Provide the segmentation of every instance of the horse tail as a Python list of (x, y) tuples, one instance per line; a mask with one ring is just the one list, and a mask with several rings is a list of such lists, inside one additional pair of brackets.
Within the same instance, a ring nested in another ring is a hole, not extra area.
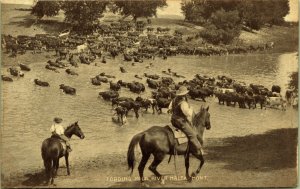
[(52, 176), (52, 166), (53, 166), (51, 157), (47, 157), (49, 156), (47, 152), (48, 139), (47, 141), (47, 139), (42, 143), (41, 152), (42, 158), (44, 163), (45, 171), (47, 179), (50, 179)]
[(127, 155), (128, 169), (131, 169), (131, 173), (132, 175), (133, 171), (135, 164), (135, 155), (134, 151), (135, 147), (137, 144), (141, 139), (144, 135), (144, 132), (142, 132), (138, 134), (133, 137), (129, 145)]

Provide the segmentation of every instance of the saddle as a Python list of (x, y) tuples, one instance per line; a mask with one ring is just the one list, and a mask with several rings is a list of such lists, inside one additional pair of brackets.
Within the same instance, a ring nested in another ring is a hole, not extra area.
[(65, 153), (67, 149), (66, 142), (60, 138), (60, 136), (53, 134), (55, 135), (53, 135), (50, 137), (58, 140), (59, 140), (59, 141), (61, 144), (63, 148), (64, 153)]
[(168, 128), (169, 126), (169, 129), (173, 132), (174, 136), (178, 143), (178, 144), (182, 144), (188, 142), (188, 139), (186, 135), (180, 130), (172, 126), (167, 125)]

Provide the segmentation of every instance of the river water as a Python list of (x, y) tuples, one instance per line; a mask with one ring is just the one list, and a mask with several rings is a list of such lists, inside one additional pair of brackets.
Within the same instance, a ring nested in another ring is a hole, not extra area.
[[(141, 80), (134, 78), (135, 74), (143, 75), (143, 73), (162, 75), (162, 71), (169, 68), (191, 80), (196, 73), (210, 76), (225, 75), (248, 84), (252, 83), (264, 85), (269, 88), (274, 84), (281, 85), (284, 94), (289, 78), (289, 74), (298, 69), (298, 61), (295, 53), (288, 53), (284, 54), (258, 54), (203, 57), (186, 56), (171, 57), (166, 60), (159, 59), (153, 60), (148, 60), (143, 63), (138, 63), (134, 66), (119, 59), (109, 60), (107, 64), (89, 65), (81, 65), (76, 70), (80, 76), (69, 76), (62, 69), (60, 74), (44, 69), (46, 62), (35, 62), (31, 64), (32, 71), (25, 73), (25, 77), (17, 79), (13, 83), (6, 82), (2, 83), (3, 107), (4, 112), (1, 131), (2, 135), (2, 174), (7, 175), (16, 172), (43, 167), (40, 149), (42, 141), (50, 135), (50, 127), (55, 116), (63, 117), (65, 126), (78, 120), (80, 126), (86, 137), (83, 141), (73, 136), (71, 143), (73, 151), (70, 157), (71, 162), (97, 157), (107, 153), (112, 154), (126, 154), (128, 145), (133, 135), (153, 125), (163, 126), (169, 123), (169, 117), (165, 109), (161, 115), (145, 113), (138, 119), (134, 118), (133, 113), (129, 113), (127, 126), (121, 127), (110, 120), (113, 114), (110, 103), (98, 98), (98, 93), (109, 89), (109, 85), (93, 86), (88, 79), (102, 72), (117, 76), (116, 80), (121, 79), (128, 82), (135, 80), (145, 82), (145, 78)], [(251, 110), (218, 105), (216, 98), (210, 98), (206, 104), (202, 102), (190, 100), (191, 104), (197, 112), (201, 105), (210, 105), (212, 129), (205, 132), (204, 138), (223, 138), (233, 136), (242, 136), (262, 133), (272, 129), (285, 128), (293, 128), (298, 126), (298, 111), (289, 107), (286, 111), (271, 109), (263, 110), (259, 109)], [(77, 88), (77, 96), (64, 95), (59, 89), (59, 85), (63, 83)], [(50, 83), (50, 88), (42, 88), (32, 84), (35, 77)], [(137, 95), (130, 92), (126, 89), (122, 89), (119, 96), (127, 96), (136, 97)], [(151, 90), (148, 87), (142, 97), (150, 97)], [(128, 73), (120, 73), (119, 66), (123, 66)], [(154, 65), (149, 69), (145, 67), (150, 63)], [(6, 72), (6, 68), (3, 68), (2, 72)], [(181, 81), (174, 78), (176, 82)]]

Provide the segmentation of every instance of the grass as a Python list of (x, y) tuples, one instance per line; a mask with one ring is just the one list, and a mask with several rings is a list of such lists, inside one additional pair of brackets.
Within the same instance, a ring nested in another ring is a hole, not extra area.
[[(28, 11), (24, 11), (16, 10), (16, 8), (28, 8), (31, 6), (17, 5), (2, 5), (2, 20), (1, 18), (2, 26), (2, 34), (9, 34), (14, 36), (21, 35), (31, 35), (46, 33), (57, 33), (70, 27), (63, 22), (64, 16), (62, 12), (57, 16), (49, 18), (44, 18), (37, 24), (34, 16), (30, 15)], [(263, 45), (268, 42), (273, 41), (275, 45), (274, 46), (273, 52), (285, 52), (298, 51), (298, 26), (274, 26), (272, 27), (266, 27), (254, 32), (250, 32), (242, 31), (237, 41), (245, 45), (255, 44), (256, 45)], [(184, 35), (184, 40), (189, 36), (195, 37), (200, 30), (204, 29), (201, 27), (184, 21), (184, 20), (177, 17), (163, 17), (161, 18), (151, 18), (152, 23), (151, 27), (166, 27), (170, 28), (170, 34), (173, 34), (175, 30), (181, 31)], [(120, 17), (119, 15), (115, 15), (111, 13), (105, 13), (101, 21), (109, 23), (113, 21), (117, 21)], [(196, 44), (202, 41), (200, 39), (194, 39), (190, 42)]]
[(221, 145), (215, 145), (221, 142), (213, 141), (207, 141), (210, 143), (207, 150), (209, 155), (208, 159), (212, 161), (221, 161), (226, 163), (224, 168), (231, 170), (238, 171), (250, 171), (248, 170), (263, 172), (291, 168), (295, 168), (297, 165), (297, 148), (298, 128), (290, 128), (288, 129), (280, 129), (272, 130), (263, 134), (257, 135), (250, 135), (242, 137), (233, 137), (222, 139)]

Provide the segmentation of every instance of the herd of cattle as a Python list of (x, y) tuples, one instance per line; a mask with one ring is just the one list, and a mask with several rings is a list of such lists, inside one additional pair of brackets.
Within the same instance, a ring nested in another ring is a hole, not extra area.
[[(101, 59), (100, 63), (107, 63), (107, 58), (114, 58), (122, 53), (125, 61), (132, 61), (132, 65), (143, 62), (143, 59), (153, 59), (157, 56), (165, 59), (169, 56), (174, 56), (178, 54), (191, 55), (200, 55), (204, 56), (228, 54), (233, 53), (244, 53), (269, 49), (274, 47), (272, 42), (259, 46), (228, 46), (218, 47), (209, 45), (202, 43), (198, 46), (191, 45), (190, 41), (194, 40), (195, 36), (184, 39), (183, 34), (176, 29), (171, 36), (169, 28), (154, 28), (148, 27), (146, 32), (141, 26), (135, 26), (130, 23), (123, 23), (119, 22), (108, 25), (99, 25), (95, 30), (93, 35), (81, 36), (67, 32), (59, 35), (39, 34), (32, 36), (19, 36), (15, 37), (8, 35), (2, 35), (1, 43), (3, 48), (13, 56), (17, 56), (18, 52), (22, 54), (29, 50), (39, 54), (43, 51), (56, 51), (57, 60), (50, 60), (46, 63), (45, 68), (58, 73), (63, 69), (68, 74), (75, 76), (79, 74), (69, 66), (76, 67), (80, 64), (91, 64), (97, 58)], [(142, 80), (145, 78), (146, 83), (134, 81), (132, 82), (127, 82), (120, 80), (115, 83), (109, 80), (117, 78), (114, 76), (101, 73), (90, 79), (91, 84), (99, 86), (105, 83), (109, 84), (111, 90), (98, 93), (106, 101), (112, 101), (113, 106), (117, 105), (115, 110), (122, 123), (124, 115), (127, 115), (130, 110), (134, 111), (137, 118), (139, 117), (139, 110), (143, 108), (147, 110), (152, 107), (153, 113), (157, 112), (162, 113), (162, 108), (168, 108), (170, 102), (175, 96), (175, 91), (182, 85), (188, 86), (189, 92), (189, 97), (196, 100), (200, 99), (205, 102), (207, 98), (215, 96), (219, 100), (219, 104), (225, 104), (228, 106), (235, 106), (237, 103), (240, 108), (255, 108), (258, 103), (262, 109), (265, 105), (274, 106), (279, 106), (285, 109), (286, 99), (289, 103), (295, 91), (288, 90), (285, 99), (280, 95), (281, 90), (279, 86), (273, 86), (271, 90), (261, 85), (252, 84), (248, 85), (234, 80), (225, 76), (212, 77), (197, 75), (191, 80), (185, 80), (185, 76), (176, 73), (170, 69), (162, 71), (161, 75), (153, 74), (135, 75), (135, 78)], [(20, 70), (16, 68), (12, 67), (8, 69), (11, 75), (17, 77), (24, 77), (24, 71), (31, 71), (29, 67), (23, 64), (19, 64)], [(120, 97), (118, 92), (124, 88), (139, 95), (135, 100), (129, 97)], [(63, 90), (66, 94), (76, 95), (76, 88), (62, 84), (58, 87)], [(144, 99), (140, 96), (146, 89), (145, 84), (152, 90), (152, 97)], [(47, 87), (51, 86), (48, 82), (34, 79), (34, 83), (39, 86)], [(10, 76), (1, 75), (3, 81), (14, 81)], [(182, 78), (181, 82), (175, 83), (173, 78)], [(121, 73), (126, 73), (125, 68), (119, 67)]]
[[(161, 74), (148, 74), (146, 73), (142, 76), (136, 76), (141, 82), (134, 81), (130, 82), (126, 82), (122, 80), (113, 83), (111, 79), (116, 80), (115, 76), (102, 73), (90, 78), (90, 84), (98, 86), (105, 85), (109, 85), (110, 90), (99, 92), (99, 97), (111, 102), (121, 123), (123, 124), (123, 118), (129, 111), (133, 110), (137, 119), (139, 117), (139, 113), (141, 109), (147, 110), (151, 107), (154, 115), (155, 112), (162, 113), (162, 108), (168, 108), (171, 101), (175, 96), (176, 90), (182, 85), (186, 86), (189, 90), (188, 97), (194, 100), (200, 100), (206, 102), (207, 98), (214, 97), (218, 99), (220, 105), (235, 106), (238, 104), (238, 108), (255, 108), (258, 103), (261, 109), (264, 107), (275, 107), (285, 110), (287, 104), (291, 104), (291, 99), (297, 94), (292, 90), (287, 90), (284, 99), (281, 95), (281, 87), (274, 85), (269, 89), (261, 85), (252, 84), (248, 85), (242, 82), (235, 81), (234, 79), (224, 76), (211, 77), (197, 74), (190, 80), (186, 80), (184, 76), (178, 74), (170, 69), (161, 71)], [(73, 56), (69, 56), (68, 61), (64, 60), (60, 57), (55, 61), (49, 60), (46, 64), (45, 68), (59, 73), (62, 69), (68, 74), (76, 76), (78, 73), (69, 67), (78, 65), (72, 64)], [(13, 67), (9, 68), (8, 70), (12, 76), (23, 77), (25, 71), (31, 71), (30, 67), (20, 63), (20, 69)], [(58, 86), (65, 93), (71, 95), (76, 95), (76, 88), (62, 84)], [(138, 95), (135, 99), (118, 95), (120, 90), (128, 90)], [(51, 86), (48, 82), (34, 79), (34, 84), (40, 86), (47, 87)], [(141, 95), (147, 90), (152, 91), (152, 96), (148, 98), (142, 98)], [(11, 77), (2, 75), (2, 81), (14, 81)], [(181, 78), (182, 81), (175, 83), (173, 77)], [(125, 74), (126, 70), (122, 67), (120, 67), (120, 72)]]
[(158, 28), (151, 27), (143, 28), (138, 26), (142, 24), (134, 24), (131, 22), (112, 22), (114, 23), (97, 25), (92, 35), (86, 35), (84, 36), (67, 32), (55, 35), (45, 34), (37, 34), (34, 36), (19, 35), (15, 37), (8, 35), (1, 35), (1, 42), (2, 48), (6, 50), (7, 53), (11, 53), (11, 56), (17, 56), (18, 53), (22, 54), (29, 50), (36, 52), (56, 50), (56, 52), (62, 55), (69, 53), (75, 54), (87, 50), (91, 56), (100, 56), (106, 53), (108, 55), (114, 57), (120, 54), (123, 54), (124, 60), (129, 61), (141, 62), (144, 58), (153, 58), (156, 56), (160, 56), (165, 58), (179, 54), (204, 56), (230, 54), (237, 54), (264, 50), (273, 48), (274, 44), (272, 41), (265, 44), (255, 45), (241, 45), (215, 46), (206, 44), (203, 40), (200, 42), (195, 42), (199, 38), (197, 34), (190, 36), (183, 35), (182, 31), (176, 30), (174, 31), (168, 28), (156, 27)]

